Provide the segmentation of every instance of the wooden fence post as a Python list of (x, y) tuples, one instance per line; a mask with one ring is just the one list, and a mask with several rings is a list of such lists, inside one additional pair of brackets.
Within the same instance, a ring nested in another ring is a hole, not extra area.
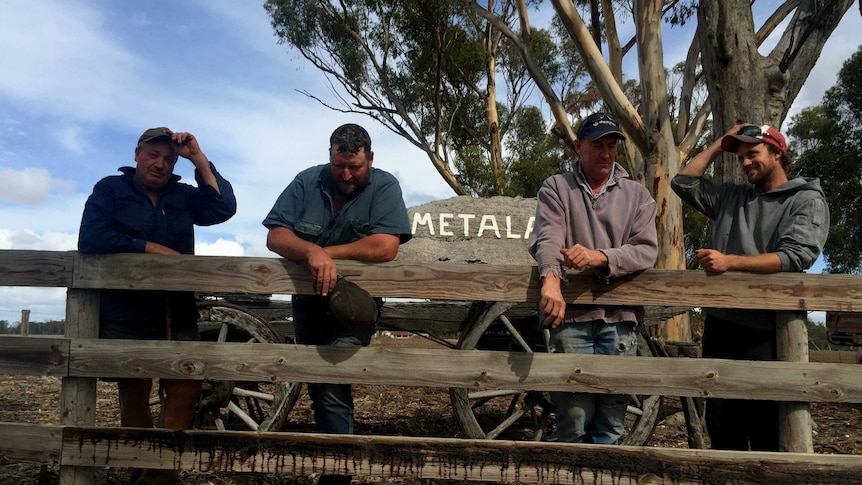
[[(779, 406), (779, 451), (789, 452), (813, 453), (812, 419), (810, 413), (810, 402), (781, 402)], [(806, 313), (795, 311), (779, 311), (776, 318), (777, 336), (777, 352), (779, 360), (790, 362), (809, 362), (808, 341), (808, 334), (806, 324)]]
[[(76, 378), (66, 377), (62, 379), (61, 396), (61, 424), (75, 426), (95, 426), (96, 378)], [(99, 317), (99, 290), (68, 289), (67, 294), (65, 332), (65, 336), (71, 338), (97, 338)], [(95, 479), (95, 469), (91, 467), (60, 466), (60, 485), (92, 485)]]
[(19, 334), (23, 336), (29, 335), (29, 321), (30, 309), (25, 309), (21, 311), (21, 319), (19, 329)]

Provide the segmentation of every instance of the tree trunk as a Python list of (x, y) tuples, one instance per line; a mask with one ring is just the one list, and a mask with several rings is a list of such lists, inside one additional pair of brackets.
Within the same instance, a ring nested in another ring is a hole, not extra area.
[[(671, 195), (670, 180), (678, 172), (679, 160), (669, 115), (666, 74), (663, 64), (663, 52), (661, 31), (652, 27), (661, 23), (662, 0), (635, 0), (635, 9), (638, 43), (638, 59), (642, 90), (641, 114), (646, 133), (647, 145), (644, 149), (647, 187), (657, 202), (656, 221), (659, 251), (656, 269), (685, 269), (685, 264), (681, 204)], [(668, 340), (681, 341), (690, 341), (691, 335), (687, 318), (679, 317), (665, 323), (658, 332)]]
[[(765, 56), (758, 53), (758, 42), (749, 0), (724, 0), (698, 3), (698, 36), (702, 50), (701, 59), (712, 106), (714, 131), (720, 134), (738, 122), (747, 122), (759, 125), (767, 124), (780, 129), (790, 107), (818, 58), (827, 39), (851, 4), (853, 0), (834, 0), (824, 7), (823, 2), (814, 0), (799, 1), (798, 7), (781, 39), (771, 53)], [(744, 183), (745, 179), (733, 155), (727, 154), (714, 164), (714, 178), (720, 182)]]

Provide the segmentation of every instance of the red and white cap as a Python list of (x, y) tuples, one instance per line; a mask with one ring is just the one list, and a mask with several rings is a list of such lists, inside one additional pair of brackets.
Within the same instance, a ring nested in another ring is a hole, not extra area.
[(749, 143), (753, 144), (766, 143), (770, 144), (778, 148), (781, 153), (787, 153), (788, 149), (785, 137), (777, 130), (767, 125), (762, 126), (748, 125), (741, 129), (736, 135), (727, 135), (722, 139), (721, 146), (724, 151), (736, 153), (741, 143)]

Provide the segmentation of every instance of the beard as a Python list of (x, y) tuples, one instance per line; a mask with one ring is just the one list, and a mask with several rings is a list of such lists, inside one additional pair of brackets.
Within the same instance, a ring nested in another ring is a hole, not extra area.
[(362, 178), (354, 178), (349, 181), (345, 181), (337, 178), (335, 185), (338, 192), (347, 197), (353, 197), (363, 190), (370, 182), (371, 174), (370, 168), (365, 173)]

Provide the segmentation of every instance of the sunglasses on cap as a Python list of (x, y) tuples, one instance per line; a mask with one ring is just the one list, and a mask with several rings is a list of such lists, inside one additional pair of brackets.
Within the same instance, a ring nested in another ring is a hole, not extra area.
[(742, 135), (754, 137), (760, 139), (767, 137), (780, 143), (780, 141), (776, 137), (769, 133), (770, 126), (766, 125), (762, 126), (748, 125), (743, 127), (738, 131), (737, 135)]
[(584, 122), (589, 122), (595, 124), (602, 122), (608, 122), (619, 125), (617, 118), (613, 115), (608, 113), (600, 113), (589, 116)]

